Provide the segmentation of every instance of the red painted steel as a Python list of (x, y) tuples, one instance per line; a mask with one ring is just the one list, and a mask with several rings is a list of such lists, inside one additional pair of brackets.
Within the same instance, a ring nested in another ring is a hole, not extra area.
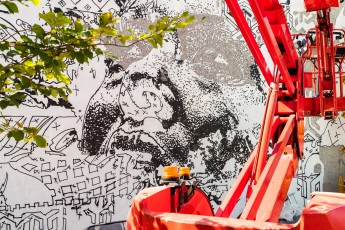
[(296, 227), (293, 229), (325, 229), (339, 230), (344, 229), (344, 224), (345, 202), (345, 194), (335, 193), (327, 193), (312, 193), (312, 199), (308, 203), (304, 209), (301, 217), (299, 222), (300, 224), (300, 228)]
[[(247, 43), (263, 75), (270, 86), (258, 143), (248, 160), (217, 211), (214, 215), (207, 197), (202, 191), (194, 186), (176, 185), (146, 189), (141, 192), (134, 198), (127, 222), (127, 229), (287, 229), (343, 229), (342, 217), (345, 212), (345, 195), (336, 195), (329, 193), (316, 193), (304, 209), (300, 220), (294, 224), (281, 224), (277, 223), (292, 179), (295, 174), (299, 157), (303, 156), (304, 122), (304, 116), (322, 116), (328, 119), (334, 118), (338, 111), (345, 110), (345, 99), (343, 95), (343, 83), (345, 74), (342, 69), (345, 57), (345, 51), (344, 30), (333, 30), (333, 26), (330, 22), (330, 7), (338, 6), (338, 1), (332, 0), (305, 0), (305, 4), (308, 11), (317, 11), (317, 17), (318, 25), (308, 31), (306, 35), (300, 34), (291, 36), (282, 7), (277, 0), (248, 0), (258, 23), (259, 29), (268, 49), (276, 71), (272, 74), (249, 27), (237, 0), (225, 0)], [(239, 219), (228, 219), (244, 191), (247, 187), (247, 201), (244, 209)], [(298, 57), (295, 46), (292, 39), (301, 36), (305, 38), (306, 47), (299, 47), (301, 56)], [(268, 145), (273, 146), (273, 151), (268, 155)], [(339, 37), (342, 42), (335, 42)], [(312, 64), (313, 70), (307, 69)]]
[(255, 158), (256, 158), (257, 152), (257, 147), (256, 147), (247, 161), (241, 171), (236, 180), (231, 187), (228, 193), (224, 199), (222, 203), (218, 209), (215, 215), (217, 217), (229, 217), (236, 205), (239, 199), (251, 177), (253, 167)]
[(260, 130), (260, 134), (258, 142), (258, 150), (259, 152), (256, 159), (256, 166), (254, 169), (253, 173), (254, 185), (259, 179), (262, 171), (265, 166), (267, 158), (267, 154), (271, 135), (271, 131), (274, 117), (274, 113), (276, 109), (277, 100), (278, 96), (278, 84), (274, 82), (272, 82), (269, 89), (268, 99), (268, 103), (266, 105), (266, 109), (265, 114), (261, 128), (262, 127), (264, 127)]
[(326, 9), (332, 7), (339, 7), (339, 0), (303, 0), (305, 1), (305, 5), (306, 9), (308, 12), (321, 10)]
[[(294, 67), (296, 67), (297, 60), (297, 56), (296, 51), (291, 40), (291, 35), (289, 30), (279, 29), (275, 28), (277, 32), (280, 31), (278, 34), (273, 32), (272, 25), (277, 26), (282, 26), (275, 21), (270, 22), (266, 14), (267, 12), (264, 10), (262, 2), (265, 2), (268, 6), (282, 9), (281, 5), (275, 0), (268, 1), (252, 0), (248, 0), (258, 23), (260, 32), (266, 45), (272, 59), (275, 64), (278, 68), (281, 75), (282, 79), (285, 84), (288, 91), (289, 91), (290, 95), (294, 95), (295, 91), (295, 87), (294, 85), (286, 64), (284, 61), (284, 57), (290, 56), (295, 58), (295, 60), (291, 60), (292, 63), (294, 63)], [(284, 19), (284, 24), (286, 25), (285, 14), (281, 14), (278, 16)], [(285, 48), (283, 40), (284, 42), (289, 45)], [(284, 56), (281, 51), (283, 49), (282, 46), (284, 47)], [(286, 41), (287, 38), (289, 38), (290, 42)], [(240, 28), (243, 25), (239, 25)]]
[[(279, 215), (283, 204), (284, 203), (288, 187), (282, 187), (282, 184), (289, 184), (294, 175), (297, 165), (297, 158), (295, 153), (289, 153), (289, 157), (295, 161), (291, 163), (293, 166), (294, 170), (287, 170), (284, 166), (290, 167), (290, 162), (288, 161), (280, 161), (282, 154), (289, 151), (286, 146), (293, 131), (295, 124), (295, 116), (291, 114), (279, 138), (275, 147), (272, 152), (272, 155), (269, 159), (262, 175), (253, 189), (253, 192), (250, 197), (241, 216), (241, 219), (245, 219), (256, 220), (259, 215), (261, 221), (278, 221)], [(277, 191), (282, 196), (277, 196)], [(264, 210), (263, 210), (259, 207), (264, 207)], [(284, 188), (284, 191), (280, 190)], [(267, 219), (261, 219), (263, 218), (269, 218)], [(283, 177), (278, 177), (283, 175)]]
[[(170, 204), (171, 195), (170, 197), (171, 187), (157, 187), (153, 188), (148, 188), (140, 192), (133, 200), (132, 206), (128, 215), (127, 222), (127, 230), (135, 229), (142, 230), (150, 229), (170, 230), (211, 230), (258, 229), (284, 229), (301, 230), (330, 229), (338, 230), (343, 229), (343, 215), (345, 212), (345, 194), (323, 193), (314, 193), (311, 200), (305, 208), (299, 221), (294, 224), (282, 224), (278, 223), (257, 221), (229, 218), (216, 217), (204, 214), (199, 215), (172, 213), (166, 203)], [(198, 203), (204, 204), (196, 209), (200, 212), (211, 213), (210, 207), (206, 196), (200, 194), (195, 197)]]
[(249, 48), (252, 53), (254, 58), (260, 69), (260, 70), (264, 77), (267, 83), (270, 84), (273, 80), (273, 76), (264, 58), (257, 42), (254, 36), (253, 35), (251, 30), (245, 18), (239, 5), (237, 0), (225, 0), (225, 1), (229, 8), (235, 20), (238, 25), (244, 25), (240, 27), (239, 28)]
[[(306, 116), (322, 116), (328, 119), (334, 119), (338, 112), (344, 110), (344, 97), (342, 77), (341, 77), (344, 73), (342, 69), (345, 55), (344, 31), (340, 29), (333, 29), (333, 25), (330, 21), (330, 9), (319, 10), (317, 14), (318, 24), (315, 28), (309, 30), (305, 36), (307, 37), (316, 34), (312, 45), (309, 40), (306, 51), (301, 58), (304, 65), (308, 67), (312, 62), (315, 67), (313, 71), (309, 70), (300, 75), (303, 79), (301, 80), (302, 84), (301, 90), (313, 89), (313, 94), (311, 97), (303, 94), (298, 96), (298, 107), (297, 112)], [(338, 39), (342, 39), (342, 42), (336, 41)]]

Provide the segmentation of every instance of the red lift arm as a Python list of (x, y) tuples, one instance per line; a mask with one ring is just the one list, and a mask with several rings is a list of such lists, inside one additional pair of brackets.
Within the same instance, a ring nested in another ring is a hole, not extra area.
[[(286, 20), (283, 8), (277, 0), (248, 0), (258, 23), (259, 29), (274, 64), (274, 73), (270, 70), (252, 33), (242, 12), (237, 0), (225, 0), (264, 77), (270, 86), (258, 143), (215, 215), (206, 196), (195, 186), (187, 186), (184, 182), (179, 185), (145, 189), (134, 198), (127, 222), (128, 229), (272, 229), (341, 229), (343, 225), (340, 215), (345, 213), (345, 195), (326, 193), (320, 193), (314, 194), (312, 200), (305, 208), (299, 222), (295, 224), (278, 224), (279, 217), (291, 182), (297, 169), (298, 159), (303, 154), (304, 124), (303, 117), (308, 116), (321, 116), (327, 119), (332, 119), (338, 114), (338, 110), (345, 110), (345, 101), (342, 87), (343, 65), (345, 54), (345, 44), (334, 44), (334, 36), (333, 26), (330, 20), (330, 8), (339, 6), (338, 0), (305, 0), (306, 11), (316, 11), (318, 24), (305, 35), (299, 35), (304, 37), (306, 41), (306, 50), (302, 56), (298, 57)], [(247, 186), (247, 201), (244, 209), (239, 219), (233, 219), (229, 217), (241, 195)], [(268, 148), (271, 143), (273, 149), (268, 158)], [(314, 66), (314, 71), (304, 70), (309, 68), (308, 63)], [(310, 87), (313, 91), (313, 95), (309, 97), (307, 91)], [(341, 30), (337, 30), (343, 37), (345, 33)]]

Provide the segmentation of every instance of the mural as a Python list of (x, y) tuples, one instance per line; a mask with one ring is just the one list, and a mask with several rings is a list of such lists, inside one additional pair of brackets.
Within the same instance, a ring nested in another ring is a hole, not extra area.
[[(17, 122), (38, 127), (39, 133), (47, 138), (49, 145), (46, 149), (37, 148), (34, 144), (16, 143), (0, 135), (0, 229), (21, 229), (25, 230), (44, 229), (84, 229), (92, 225), (125, 221), (132, 198), (142, 189), (160, 184), (160, 177), (163, 166), (169, 164), (190, 166), (193, 174), (216, 208), (220, 203), (255, 145), (258, 135), (266, 92), (264, 83), (257, 67), (222, 1), (196, 0), (189, 1), (179, 0), (107, 0), (89, 1), (71, 0), (51, 1), (47, 0), (37, 9), (22, 8), (20, 16), (1, 18), (10, 27), (6, 30), (1, 29), (0, 37), (23, 28), (29, 29), (33, 23), (41, 23), (36, 16), (41, 11), (53, 10), (69, 16), (72, 20), (78, 18), (92, 26), (100, 12), (109, 11), (120, 17), (119, 28), (126, 29), (144, 30), (152, 20), (163, 15), (172, 15), (187, 10), (198, 16), (205, 15), (207, 19), (193, 25), (181, 32), (167, 35), (168, 40), (161, 49), (153, 49), (147, 44), (138, 44), (125, 49), (107, 48), (119, 59), (113, 60), (103, 57), (97, 58), (87, 65), (78, 65), (66, 59), (68, 67), (66, 71), (72, 82), (73, 93), (70, 97), (70, 104), (39, 98), (29, 98), (19, 110), (11, 108), (3, 112), (13, 125)], [(339, 126), (307, 120), (310, 129), (306, 132), (305, 154), (300, 165), (290, 193), (301, 203), (305, 202), (310, 192), (322, 190), (323, 176), (323, 165), (318, 155), (320, 145), (337, 144), (334, 129)], [(282, 1), (292, 29), (300, 31), (298, 7), (288, 1)], [(245, 2), (240, 1), (257, 36), (257, 26)], [(329, 132), (329, 141), (325, 138)]]

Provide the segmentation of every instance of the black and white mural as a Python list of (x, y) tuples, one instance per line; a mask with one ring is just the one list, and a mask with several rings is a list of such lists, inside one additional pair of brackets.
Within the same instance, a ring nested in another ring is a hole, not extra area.
[[(25, 230), (44, 229), (84, 229), (88, 226), (126, 220), (126, 216), (133, 197), (144, 188), (159, 185), (163, 166), (172, 164), (189, 167), (215, 208), (219, 205), (256, 143), (258, 136), (266, 94), (266, 86), (255, 63), (222, 0), (63, 0), (55, 1), (43, 0), (40, 7), (22, 8), (20, 15), (1, 17), (2, 23), (8, 23), (8, 30), (0, 30), (0, 36), (5, 36), (13, 31), (31, 27), (35, 23), (43, 23), (38, 20), (37, 13), (49, 10), (63, 13), (73, 19), (80, 18), (92, 26), (100, 12), (109, 11), (120, 18), (119, 27), (122, 31), (130, 28), (140, 31), (145, 29), (154, 20), (164, 15), (172, 15), (188, 10), (192, 15), (207, 16), (205, 20), (194, 24), (182, 31), (167, 35), (163, 48), (155, 49), (142, 42), (123, 49), (104, 47), (119, 58), (115, 60), (104, 57), (95, 58), (90, 64), (79, 65), (67, 60), (67, 73), (72, 83), (73, 93), (68, 104), (57, 101), (49, 101), (44, 98), (30, 98), (19, 109), (11, 108), (3, 112), (10, 121), (38, 127), (50, 144), (46, 149), (37, 148), (34, 144), (16, 143), (0, 135), (0, 229), (21, 229)], [(307, 132), (306, 137), (306, 147), (310, 153), (301, 164), (292, 194), (303, 202), (311, 191), (321, 190), (322, 185), (322, 170), (318, 173), (309, 173), (316, 163), (323, 167), (318, 157), (320, 138), (315, 132)], [(303, 2), (293, 3), (282, 1), (292, 30), (301, 31), (314, 23), (303, 11)], [(260, 42), (256, 23), (245, 1), (240, 1), (255, 34)], [(342, 23), (344, 7), (339, 10), (337, 20)], [(262, 52), (267, 53), (262, 43)], [(320, 126), (324, 131), (328, 126)]]

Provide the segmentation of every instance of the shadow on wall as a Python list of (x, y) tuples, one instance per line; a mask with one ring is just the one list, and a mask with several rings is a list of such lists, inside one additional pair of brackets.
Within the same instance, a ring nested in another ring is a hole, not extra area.
[(326, 147), (320, 147), (320, 158), (322, 162), (324, 165), (324, 174), (323, 191), (328, 192), (338, 192), (338, 177), (341, 176), (345, 177), (345, 154), (341, 151), (342, 146), (328, 146)]

